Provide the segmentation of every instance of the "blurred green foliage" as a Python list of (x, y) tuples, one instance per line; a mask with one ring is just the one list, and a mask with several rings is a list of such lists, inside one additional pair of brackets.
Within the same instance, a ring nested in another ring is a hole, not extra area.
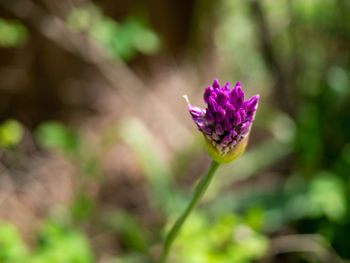
[(73, 204), (71, 206), (71, 217), (74, 221), (81, 222), (90, 219), (93, 215), (95, 211), (94, 200), (84, 192), (80, 192), (82, 193), (78, 193), (74, 200)]
[(5, 147), (12, 147), (18, 144), (21, 140), (23, 136), (24, 132), (24, 130), (21, 124), (17, 121), (12, 119), (9, 119), (0, 124), (0, 146)]
[(68, 25), (74, 32), (86, 32), (90, 38), (103, 46), (111, 55), (127, 61), (135, 57), (138, 51), (139, 52), (146, 55), (150, 55), (155, 53), (160, 49), (161, 43), (159, 36), (147, 26), (145, 22), (136, 17), (129, 17), (124, 21), (119, 23), (103, 15), (97, 7), (92, 5), (73, 9), (66, 20)]
[(93, 178), (100, 176), (100, 165), (97, 154), (93, 149), (94, 145), (90, 144), (86, 138), (79, 132), (64, 124), (56, 121), (48, 121), (40, 124), (35, 131), (35, 139), (39, 146), (56, 151), (60, 153), (64, 156), (70, 159), (78, 169), (81, 174), (87, 175)]
[(91, 250), (85, 237), (80, 231), (52, 222), (46, 222), (42, 227), (39, 233), (38, 240), (39, 238), (39, 245), (33, 258), (33, 262), (37, 263), (46, 262), (61, 263), (65, 262), (69, 262), (86, 263), (93, 262), (93, 258)]
[(26, 258), (28, 253), (26, 248), (22, 241), (20, 236), (15, 226), (9, 223), (4, 223), (4, 222), (0, 224), (0, 262), (8, 263), (9, 262), (18, 263), (22, 262)]
[(15, 227), (9, 223), (0, 223), (0, 260), (4, 263), (20, 263), (24, 262), (33, 263), (46, 263), (50, 262), (55, 263), (69, 263), (73, 262), (78, 263), (86, 263), (93, 262), (93, 258), (91, 250), (84, 235), (80, 231), (69, 228), (53, 222), (48, 221), (43, 224), (38, 235), (38, 243), (35, 249), (31, 252), (28, 251)]
[(234, 214), (226, 214), (218, 218), (213, 222), (206, 216), (200, 213), (194, 213), (189, 219), (175, 243), (172, 262), (205, 263), (223, 263), (227, 262), (234, 263), (240, 263), (249, 262), (262, 256), (266, 251), (268, 247), (268, 239), (263, 235), (252, 228), (241, 218)]
[(79, 146), (79, 138), (77, 134), (72, 130), (66, 126), (58, 122), (54, 121), (48, 121), (40, 124), (36, 131), (36, 139), (39, 145), (44, 148), (48, 147), (49, 148), (53, 148), (62, 151), (66, 153), (76, 152)]
[(0, 47), (12, 47), (21, 46), (25, 44), (28, 38), (28, 31), (27, 29), (21, 22), (17, 21), (8, 20), (1, 18), (0, 19)]
[(307, 199), (310, 204), (309, 210), (312, 215), (319, 216), (324, 215), (331, 221), (342, 221), (346, 214), (347, 204), (345, 188), (345, 184), (337, 175), (330, 173), (325, 172), (321, 173), (311, 181), (310, 186), (308, 193)]
[(149, 235), (137, 218), (128, 212), (120, 210), (106, 214), (105, 219), (105, 224), (114, 230), (122, 240), (123, 245), (128, 248), (129, 251), (137, 252), (147, 254), (149, 249), (149, 245), (147, 239)]

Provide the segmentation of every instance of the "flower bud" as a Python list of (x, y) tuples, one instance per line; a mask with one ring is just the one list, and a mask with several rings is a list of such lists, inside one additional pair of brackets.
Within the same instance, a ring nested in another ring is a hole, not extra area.
[(216, 78), (213, 85), (208, 87), (205, 91), (203, 97), (206, 104), (206, 108), (195, 107), (191, 106), (186, 95), (184, 96), (188, 104), (188, 108), (193, 120), (199, 129), (203, 134), (209, 153), (214, 160), (219, 163), (229, 163), (235, 159), (244, 152), (247, 144), (250, 130), (253, 122), (259, 99), (259, 95), (256, 95), (244, 102), (244, 92), (241, 88), (239, 81), (232, 90), (227, 82), (222, 88)]

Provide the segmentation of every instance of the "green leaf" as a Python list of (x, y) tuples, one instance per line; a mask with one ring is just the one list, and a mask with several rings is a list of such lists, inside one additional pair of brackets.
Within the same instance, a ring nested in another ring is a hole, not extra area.
[(21, 238), (15, 226), (9, 223), (2, 223), (0, 226), (0, 263), (21, 263), (25, 259), (27, 255), (27, 251), (25, 246), (21, 239)]
[(346, 212), (347, 206), (346, 195), (345, 191), (344, 184), (340, 178), (333, 174), (328, 172), (322, 172), (312, 180), (310, 188), (308, 192), (308, 196), (310, 204), (310, 208), (314, 216), (315, 215), (324, 215), (331, 221), (338, 221), (344, 218)]
[(37, 129), (35, 135), (37, 141), (41, 147), (54, 148), (68, 153), (76, 151), (78, 149), (80, 142), (78, 135), (73, 131), (61, 123), (54, 121), (49, 121), (41, 124)]
[(0, 145), (4, 147), (12, 147), (18, 144), (22, 138), (23, 136), (23, 127), (18, 121), (11, 119), (4, 121), (0, 126)]
[(80, 193), (75, 199), (71, 209), (71, 212), (72, 218), (78, 221), (89, 219), (92, 215), (94, 211), (95, 207), (94, 206), (94, 200), (89, 196), (83, 193)]
[(137, 218), (125, 211), (119, 211), (107, 214), (106, 219), (106, 223), (116, 231), (119, 235), (123, 243), (126, 247), (132, 251), (146, 253), (148, 250), (148, 244), (146, 238), (147, 234), (145, 229), (138, 220)]
[(93, 262), (93, 255), (91, 251), (90, 247), (85, 236), (81, 232), (59, 224), (54, 222), (46, 222), (43, 226), (41, 230), (39, 235), (40, 241), (40, 245), (39, 247), (33, 256), (31, 263), (67, 263), (71, 262), (78, 263), (89, 263)]
[(21, 23), (17, 21), (13, 21), (2, 19), (0, 17), (0, 47), (11, 47), (20, 46), (26, 43), (28, 36), (28, 32), (26, 27)]

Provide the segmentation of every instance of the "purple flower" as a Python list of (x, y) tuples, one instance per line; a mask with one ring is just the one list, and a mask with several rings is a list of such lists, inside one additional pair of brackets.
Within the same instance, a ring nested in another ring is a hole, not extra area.
[(208, 142), (221, 157), (229, 154), (234, 149), (242, 142), (248, 137), (258, 103), (259, 99), (259, 95), (256, 95), (244, 102), (244, 92), (241, 88), (240, 82), (239, 81), (232, 90), (227, 82), (222, 88), (216, 78), (213, 84), (207, 88), (204, 93), (204, 100), (207, 105), (205, 109), (197, 107), (191, 106), (186, 96), (184, 96), (188, 104), (188, 108), (193, 120)]

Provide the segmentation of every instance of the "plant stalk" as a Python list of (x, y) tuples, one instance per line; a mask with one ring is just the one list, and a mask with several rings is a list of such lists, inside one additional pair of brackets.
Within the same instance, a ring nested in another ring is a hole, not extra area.
[(195, 189), (192, 195), (190, 202), (185, 210), (182, 214), (177, 220), (166, 237), (161, 257), (158, 263), (165, 263), (170, 250), (172, 245), (183, 225), (189, 215), (207, 189), (216, 171), (220, 164), (213, 160), (205, 176), (201, 180)]

